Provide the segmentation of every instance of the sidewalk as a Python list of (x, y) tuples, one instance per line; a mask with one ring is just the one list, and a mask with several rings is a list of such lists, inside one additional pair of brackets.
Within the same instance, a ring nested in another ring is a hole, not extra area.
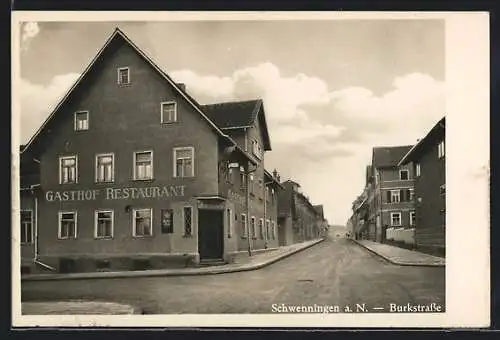
[(75, 301), (61, 301), (59, 302), (22, 302), (22, 314), (25, 315), (104, 315), (123, 315), (140, 314), (140, 311), (129, 305), (107, 302)]
[(389, 245), (367, 240), (352, 240), (352, 241), (381, 257), (385, 259), (393, 264), (405, 266), (420, 266), (445, 267), (445, 259), (443, 258), (430, 255)]
[(81, 279), (123, 278), (130, 277), (144, 277), (167, 276), (209, 275), (236, 272), (256, 270), (262, 268), (303, 250), (313, 246), (323, 241), (323, 239), (319, 239), (282, 247), (272, 250), (255, 254), (250, 257), (247, 255), (243, 257), (243, 253), (236, 258), (234, 263), (224, 265), (192, 268), (172, 269), (147, 270), (143, 271), (107, 272), (78, 273), (64, 274), (31, 274), (22, 276), (21, 281), (28, 281), (62, 280)]

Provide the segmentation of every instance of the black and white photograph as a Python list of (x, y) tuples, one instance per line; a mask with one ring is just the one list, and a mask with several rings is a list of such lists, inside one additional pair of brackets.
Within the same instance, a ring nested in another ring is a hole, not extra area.
[(22, 326), (50, 325), (343, 327), (417, 327), (484, 326), (489, 323), (489, 125), (488, 14), (398, 13), (275, 13), (97, 13), (13, 12), (13, 215), (13, 311)]

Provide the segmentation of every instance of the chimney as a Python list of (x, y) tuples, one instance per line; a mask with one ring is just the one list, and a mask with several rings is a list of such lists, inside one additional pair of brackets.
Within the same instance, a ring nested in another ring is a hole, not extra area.
[(273, 172), (273, 177), (276, 178), (278, 177), (278, 174), (276, 169), (274, 169)]
[(177, 83), (177, 85), (181, 90), (185, 92), (186, 90), (186, 85), (183, 83)]

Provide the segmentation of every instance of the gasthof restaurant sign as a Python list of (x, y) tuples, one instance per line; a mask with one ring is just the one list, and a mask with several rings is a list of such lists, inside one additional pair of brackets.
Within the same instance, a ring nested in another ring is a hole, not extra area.
[(162, 199), (170, 197), (181, 197), (185, 195), (185, 185), (171, 185), (169, 186), (139, 187), (130, 187), (110, 188), (78, 190), (56, 191), (46, 191), (45, 196), (46, 200), (50, 202), (57, 201), (86, 201), (95, 200), (102, 197), (106, 200), (148, 199)]

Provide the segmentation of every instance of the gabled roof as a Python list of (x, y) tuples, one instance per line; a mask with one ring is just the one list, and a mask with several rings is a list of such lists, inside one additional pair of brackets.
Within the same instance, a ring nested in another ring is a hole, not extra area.
[(48, 123), (54, 119), (61, 107), (65, 104), (72, 93), (78, 88), (97, 62), (101, 60), (105, 57), (104, 53), (110, 45), (110, 44), (118, 39), (121, 39), (129, 46), (144, 60), (178, 93), (203, 117), (212, 128), (214, 132), (231, 144), (236, 146), (238, 151), (242, 151), (237, 145), (235, 141), (227, 135), (215, 124), (210, 120), (202, 110), (199, 105), (191, 96), (187, 94), (182, 85), (174, 82), (164, 71), (160, 69), (154, 61), (148, 56), (136, 45), (117, 27), (91, 62), (86, 68), (81, 75), (56, 106), (55, 108), (39, 129), (27, 143), (21, 152), (25, 152), (38, 140), (45, 130)]
[(261, 99), (256, 100), (240, 101), (217, 103), (213, 104), (201, 105), (201, 108), (207, 115), (221, 130), (240, 129), (252, 127), (257, 119), (261, 125), (264, 148), (267, 151), (271, 150), (270, 140), (265, 115), (263, 103)]
[(398, 165), (403, 165), (413, 161), (418, 157), (421, 153), (434, 139), (439, 138), (444, 138), (445, 134), (445, 117), (443, 117), (434, 125), (424, 138), (419, 140), (417, 144), (410, 149), (401, 159)]
[(413, 146), (392, 146), (390, 147), (374, 147), (373, 150), (372, 162), (372, 166), (376, 168), (393, 167), (397, 167), (401, 159)]

